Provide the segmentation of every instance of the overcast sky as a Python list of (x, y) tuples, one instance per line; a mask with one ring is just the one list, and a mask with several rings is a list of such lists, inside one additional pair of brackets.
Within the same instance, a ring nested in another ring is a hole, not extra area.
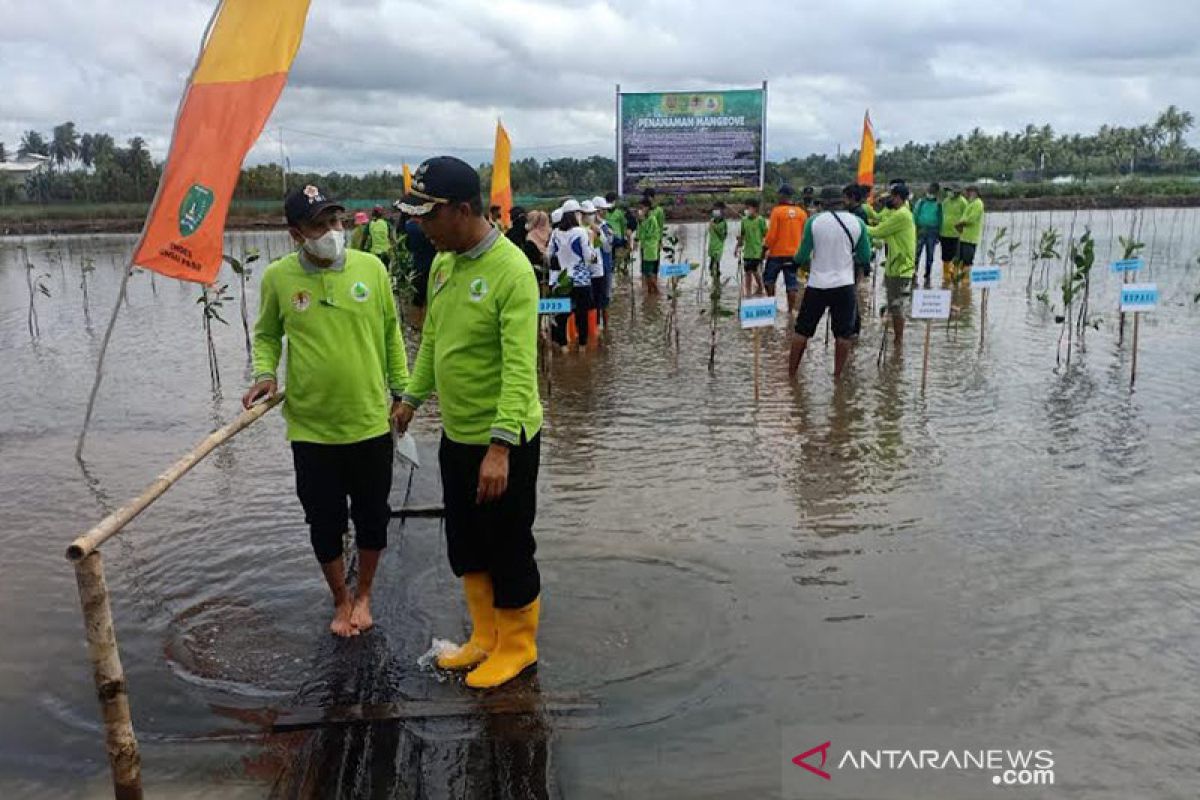
[[(1172, 102), (1200, 116), (1200, 7), (1198, 0), (1036, 2), (904, 0), (900, 2), (788, 2), (749, 0), (617, 0), (613, 2), (498, 0), (482, 3), (451, 0), (313, 0), (305, 38), (283, 96), (249, 161), (279, 160), (279, 133), (294, 170), (359, 172), (414, 162), (447, 151), (475, 163), (490, 160), (495, 118), (501, 115), (514, 141), (515, 157), (614, 154), (614, 84), (628, 90), (739, 88), (769, 82), (768, 147), (770, 159), (857, 147), (862, 114), (868, 106), (883, 144), (930, 141), (979, 128), (992, 132), (1048, 122), (1059, 132), (1091, 132), (1104, 123), (1138, 125)], [(140, 133), (157, 159), (165, 156), (176, 106), (215, 0), (41, 0), (0, 0), (0, 140), (14, 152), (22, 131), (73, 120), (81, 131), (110, 131), (120, 141)]]

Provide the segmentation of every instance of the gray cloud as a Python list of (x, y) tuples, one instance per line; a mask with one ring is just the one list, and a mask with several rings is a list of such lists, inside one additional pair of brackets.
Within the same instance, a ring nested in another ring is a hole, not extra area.
[[(754, 0), (655, 0), (596, 2), (525, 0), (433, 0), (323, 0), (313, 3), (306, 35), (287, 89), (250, 161), (278, 160), (280, 130), (293, 168), (350, 171), (392, 167), (447, 150), (476, 162), (489, 160), (495, 118), (503, 117), (519, 157), (612, 153), (614, 83), (630, 91), (754, 86), (769, 78), (768, 147), (773, 159), (856, 147), (863, 109), (868, 107), (885, 144), (940, 139), (979, 127), (992, 132), (1048, 122), (1061, 131), (1090, 132), (1104, 123), (1137, 125), (1171, 102), (1200, 113), (1200, 53), (1193, 34), (1200, 25), (1200, 4), (1154, 0), (1139, 3), (1061, 2), (952, 3), (915, 0), (901, 4), (847, 0), (838, 4), (783, 4)], [(18, 0), (0, 0), (0, 140), (14, 150), (22, 131), (74, 120), (81, 130), (106, 130), (121, 139), (141, 134), (157, 157), (165, 155), (175, 108), (213, 3), (175, 0), (167, 6), (147, 0), (46, 0), (33, 16)]]

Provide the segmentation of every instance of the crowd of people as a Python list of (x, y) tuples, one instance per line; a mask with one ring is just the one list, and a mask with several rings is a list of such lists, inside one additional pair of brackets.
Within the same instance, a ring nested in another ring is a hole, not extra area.
[[(397, 208), (402, 216), (394, 229), (382, 207), (357, 214), (347, 243), (344, 206), (311, 184), (289, 194), (284, 210), (296, 248), (263, 272), (253, 350), (254, 382), (242, 399), (247, 408), (279, 392), (278, 370), (285, 365), (288, 390), (284, 410), (300, 501), (314, 552), (334, 602), (330, 632), (341, 637), (359, 636), (374, 625), (369, 596), (388, 534), (394, 440), (435, 392), (443, 431), (438, 456), (442, 480), (448, 560), (461, 585), (472, 624), (468, 639), (438, 655), (440, 668), (466, 671), (466, 685), (485, 689), (507, 683), (535, 663), (542, 591), (533, 538), (542, 415), (538, 384), (539, 299), (547, 296), (570, 297), (571, 313), (556, 315), (550, 332), (556, 345), (585, 345), (607, 326), (614, 272), (637, 253), (645, 295), (656, 297), (664, 251), (665, 212), (649, 189), (631, 210), (614, 194), (582, 200), (568, 198), (552, 211), (484, 209), (478, 173), (462, 160), (440, 156), (422, 163)], [(810, 339), (827, 311), (835, 341), (835, 374), (841, 374), (861, 325), (863, 300), (858, 288), (873, 269), (873, 247), (882, 245), (885, 295), (898, 343), (903, 332), (904, 301), (916, 280), (916, 253), (924, 254), (927, 286), (935, 250), (940, 250), (946, 283), (961, 282), (979, 244), (984, 208), (973, 186), (960, 193), (933, 185), (912, 205), (906, 184), (895, 181), (874, 205), (865, 186), (795, 191), (780, 186), (778, 203), (764, 219), (757, 199), (746, 201), (734, 249), (745, 295), (773, 295), (781, 276), (795, 328), (788, 369), (794, 376)], [(387, 264), (402, 245), (412, 263), (414, 303), (422, 311), (420, 344), (411, 373)], [(712, 206), (706, 234), (708, 267), (718, 275), (731, 231), (724, 202)], [(357, 583), (351, 592), (343, 559), (343, 535), (352, 521), (359, 555)]]

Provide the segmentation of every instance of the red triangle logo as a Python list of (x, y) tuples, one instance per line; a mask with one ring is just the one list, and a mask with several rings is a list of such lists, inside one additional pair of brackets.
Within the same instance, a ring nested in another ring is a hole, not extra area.
[[(820, 777), (826, 780), (831, 780), (831, 775), (822, 769), (826, 763), (828, 750), (831, 745), (831, 740), (826, 742), (792, 758), (792, 763), (807, 770)], [(806, 759), (820, 752), (820, 766), (816, 767), (806, 762)]]

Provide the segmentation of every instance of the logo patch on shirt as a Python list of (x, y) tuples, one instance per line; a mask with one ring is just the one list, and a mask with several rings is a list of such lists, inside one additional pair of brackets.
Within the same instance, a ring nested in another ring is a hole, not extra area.
[(435, 293), (441, 290), (444, 286), (447, 280), (447, 276), (443, 270), (439, 269), (434, 279), (434, 289)]
[(294, 309), (298, 312), (305, 312), (311, 303), (311, 294), (307, 291), (302, 290), (295, 293), (292, 298), (292, 304)]
[(474, 302), (478, 302), (484, 298), (488, 292), (489, 288), (486, 282), (483, 278), (476, 278), (469, 284), (468, 291), (470, 299)]
[(365, 283), (360, 281), (353, 284), (350, 290), (350, 293), (353, 299), (358, 302), (365, 302), (368, 298), (370, 293), (368, 288)]

